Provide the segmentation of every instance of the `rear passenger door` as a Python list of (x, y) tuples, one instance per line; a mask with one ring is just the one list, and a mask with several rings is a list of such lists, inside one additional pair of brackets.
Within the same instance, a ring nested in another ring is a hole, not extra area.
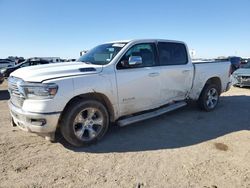
[(185, 99), (192, 86), (193, 71), (193, 66), (191, 62), (189, 62), (186, 47), (183, 43), (173, 42), (158, 42), (157, 46), (158, 50), (159, 59), (161, 70), (161, 91), (160, 96), (162, 103), (167, 103), (171, 102)]

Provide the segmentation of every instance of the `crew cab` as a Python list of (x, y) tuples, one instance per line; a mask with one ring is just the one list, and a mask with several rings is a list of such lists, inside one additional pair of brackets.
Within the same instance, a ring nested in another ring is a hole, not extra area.
[(80, 57), (76, 62), (41, 65), (19, 69), (12, 73), (8, 80), (8, 84), (10, 95), (9, 106), (13, 124), (24, 130), (42, 135), (49, 140), (53, 140), (55, 131), (59, 130), (67, 141), (74, 146), (83, 146), (95, 142), (104, 136), (110, 124), (114, 123), (119, 126), (123, 126), (154, 117), (185, 106), (188, 100), (197, 100), (201, 108), (206, 111), (211, 111), (215, 109), (219, 101), (219, 97), (221, 93), (228, 90), (230, 86), (230, 62), (198, 62), (192, 63), (186, 44), (178, 41), (150, 39), (143, 40), (117, 41), (99, 45)]

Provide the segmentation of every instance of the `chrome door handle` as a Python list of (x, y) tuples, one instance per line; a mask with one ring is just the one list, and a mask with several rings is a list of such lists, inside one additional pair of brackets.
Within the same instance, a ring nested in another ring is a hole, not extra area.
[(182, 73), (186, 73), (190, 72), (190, 70), (183, 70)]
[(155, 72), (147, 74), (151, 77), (159, 76), (161, 74), (158, 72)]

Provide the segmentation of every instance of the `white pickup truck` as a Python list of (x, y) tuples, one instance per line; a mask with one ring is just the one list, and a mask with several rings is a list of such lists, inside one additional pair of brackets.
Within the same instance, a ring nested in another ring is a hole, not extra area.
[(123, 126), (160, 115), (186, 105), (187, 100), (198, 100), (200, 107), (206, 111), (211, 111), (217, 106), (220, 94), (229, 89), (230, 62), (210, 62), (192, 63), (185, 42), (152, 39), (154, 40), (147, 40), (116, 41), (99, 45), (86, 53), (76, 62), (50, 64), (19, 69), (11, 74), (8, 81), (8, 88), (10, 95), (9, 106), (13, 124), (24, 130), (42, 135), (48, 139), (53, 140), (55, 131), (60, 130), (64, 138), (71, 144), (75, 146), (82, 146), (90, 144), (102, 138), (112, 122), (119, 126)]

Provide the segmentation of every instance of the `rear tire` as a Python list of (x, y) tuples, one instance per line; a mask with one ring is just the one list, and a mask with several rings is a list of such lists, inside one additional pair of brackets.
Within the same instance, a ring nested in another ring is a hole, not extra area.
[(198, 103), (201, 109), (208, 112), (214, 110), (218, 104), (219, 100), (220, 91), (218, 86), (214, 84), (207, 84), (203, 89), (198, 101)]
[(109, 123), (109, 116), (106, 108), (101, 102), (93, 100), (87, 100), (85, 101), (77, 101), (71, 104), (68, 108), (63, 115), (61, 122), (60, 129), (63, 136), (67, 142), (74, 146), (79, 147), (89, 145), (94, 143), (99, 140), (104, 136), (108, 129)]

